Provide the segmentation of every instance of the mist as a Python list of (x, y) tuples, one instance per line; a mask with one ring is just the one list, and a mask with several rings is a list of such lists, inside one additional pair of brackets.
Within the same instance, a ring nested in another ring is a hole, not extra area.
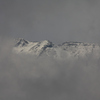
[(35, 57), (31, 55), (17, 54), (13, 53), (12, 50), (14, 43), (12, 39), (4, 38), (0, 38), (0, 100), (48, 100), (74, 100), (99, 100), (100, 98), (100, 85), (99, 87), (100, 81), (100, 77), (99, 79), (100, 73), (100, 59), (99, 58), (95, 58), (93, 54), (92, 56), (91, 54), (84, 58), (76, 59), (68, 59), (67, 57), (61, 60), (55, 59), (51, 57), (43, 56), (39, 57)]

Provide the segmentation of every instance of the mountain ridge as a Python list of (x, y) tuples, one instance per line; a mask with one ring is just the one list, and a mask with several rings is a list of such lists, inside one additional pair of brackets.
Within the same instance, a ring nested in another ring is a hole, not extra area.
[(98, 44), (90, 43), (76, 42), (70, 41), (72, 42), (65, 42), (61, 44), (57, 45), (54, 44), (48, 40), (41, 41), (37, 42), (38, 41), (31, 42), (22, 38), (18, 38), (20, 39), (16, 39), (16, 41), (15, 45), (13, 49), (13, 51), (19, 54), (22, 53), (26, 54), (30, 54), (38, 56), (43, 55), (57, 57), (57, 58), (60, 57), (60, 58), (63, 57), (83, 57), (87, 55), (87, 54), (91, 54), (96, 53), (97, 56), (100, 50), (100, 46)]

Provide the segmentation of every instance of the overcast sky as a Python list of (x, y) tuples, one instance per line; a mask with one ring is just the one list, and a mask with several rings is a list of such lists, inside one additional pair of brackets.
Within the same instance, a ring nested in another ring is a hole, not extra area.
[(61, 43), (67, 41), (74, 41), (93, 42), (99, 42), (100, 30), (100, 0), (0, 0), (0, 35), (3, 36), (10, 36), (16, 38), (24, 38), (31, 41), (40, 41), (46, 39), (51, 41), (55, 43)]
[(95, 42), (100, 43), (100, 38), (99, 40), (100, 34), (100, 0), (0, 0), (0, 100), (100, 100), (100, 56), (98, 59), (93, 55), (97, 53), (87, 55), (85, 58), (80, 58), (77, 60), (69, 59), (67, 58), (60, 61), (49, 57), (45, 57), (35, 58), (30, 55), (20, 55), (12, 53), (13, 42), (10, 38), (24, 38), (30, 41), (39, 41), (47, 39), (57, 44), (67, 41), (76, 41), (91, 42)]

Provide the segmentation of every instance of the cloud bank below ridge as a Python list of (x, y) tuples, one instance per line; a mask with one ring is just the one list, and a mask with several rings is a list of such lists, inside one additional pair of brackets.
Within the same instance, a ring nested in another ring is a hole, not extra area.
[(13, 41), (9, 39), (0, 39), (0, 56), (0, 100), (26, 100), (33, 100), (31, 99), (40, 100), (65, 100), (65, 99), (72, 100), (95, 100), (99, 100), (100, 96), (99, 94), (100, 92), (100, 86), (99, 88), (100, 80), (99, 78), (100, 74), (100, 59), (95, 59), (93, 55), (89, 55), (88, 57), (84, 58), (80, 58), (79, 60), (69, 59), (57, 60), (50, 57), (41, 56), (40, 58), (35, 58), (34, 56), (30, 55), (20, 55), (12, 53), (12, 51)]

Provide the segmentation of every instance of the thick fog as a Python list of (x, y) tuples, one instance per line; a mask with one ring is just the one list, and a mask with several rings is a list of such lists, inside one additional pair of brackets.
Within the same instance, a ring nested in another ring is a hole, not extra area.
[(12, 52), (13, 42), (13, 40), (9, 38), (0, 38), (0, 100), (62, 100), (99, 100), (100, 98), (100, 60), (99, 58), (95, 59), (93, 55), (89, 55), (85, 58), (81, 58), (77, 60), (73, 59), (68, 59), (68, 58), (60, 60), (54, 59), (50, 57), (41, 57), (35, 58), (34, 56), (30, 55), (16, 54)]

